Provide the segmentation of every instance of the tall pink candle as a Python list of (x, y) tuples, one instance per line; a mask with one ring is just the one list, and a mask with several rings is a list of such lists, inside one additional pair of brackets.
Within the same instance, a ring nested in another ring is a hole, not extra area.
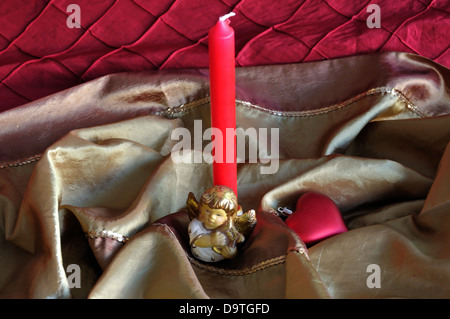
[[(236, 126), (235, 95), (235, 47), (234, 30), (230, 27), (228, 18), (235, 13), (231, 13), (220, 18), (216, 25), (211, 28), (209, 32), (209, 57), (210, 79), (211, 113), (211, 127), (218, 129), (221, 133), (221, 137), (216, 135), (212, 141), (215, 153), (215, 159), (213, 163), (213, 183), (216, 185), (222, 185), (230, 187), (237, 194), (237, 171), (235, 130)], [(216, 147), (223, 147), (221, 153)]]

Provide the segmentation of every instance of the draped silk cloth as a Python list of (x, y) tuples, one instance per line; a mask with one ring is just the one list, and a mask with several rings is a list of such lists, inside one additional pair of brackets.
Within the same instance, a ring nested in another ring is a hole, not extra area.
[[(198, 198), (212, 183), (212, 165), (206, 162), (176, 162), (171, 154), (176, 141), (170, 137), (175, 129), (185, 127), (194, 135), (194, 120), (201, 120), (203, 132), (210, 125), (208, 71), (201, 69), (112, 74), (0, 114), (0, 297), (7, 298), (450, 298), (450, 120), (449, 69), (417, 55), (392, 52), (301, 64), (246, 67), (236, 69), (237, 102), (237, 127), (279, 129), (278, 166), (274, 174), (260, 174), (266, 158), (238, 163), (238, 198), (243, 210), (256, 209), (258, 223), (235, 259), (214, 263), (204, 263), (193, 258), (189, 250), (185, 204), (190, 190)], [(329, 238), (309, 247), (276, 214), (277, 206), (295, 208), (295, 201), (308, 190), (326, 194), (337, 204), (349, 231)], [(368, 285), (369, 265), (379, 265), (379, 288)], [(203, 155), (208, 140), (203, 140), (201, 149), (194, 142), (192, 152)], [(73, 264), (79, 267), (79, 287), (73, 284)], [(258, 143), (249, 135), (247, 144)], [(259, 155), (271, 155), (268, 148)]]

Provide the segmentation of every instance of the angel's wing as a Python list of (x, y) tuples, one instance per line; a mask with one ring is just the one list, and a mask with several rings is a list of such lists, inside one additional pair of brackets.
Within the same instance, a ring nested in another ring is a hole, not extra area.
[(257, 222), (255, 210), (252, 209), (240, 215), (236, 216), (234, 223), (235, 223), (235, 226), (238, 230), (241, 233), (247, 238), (249, 234), (250, 234)]
[(188, 195), (187, 201), (186, 202), (186, 206), (187, 210), (190, 220), (194, 219), (198, 217), (198, 208), (199, 204), (194, 195), (191, 191)]

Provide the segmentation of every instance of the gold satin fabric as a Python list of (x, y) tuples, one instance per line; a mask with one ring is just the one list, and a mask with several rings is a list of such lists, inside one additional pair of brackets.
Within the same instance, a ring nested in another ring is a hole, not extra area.
[[(199, 262), (191, 257), (187, 236), (188, 218), (184, 209), (188, 193), (192, 191), (197, 198), (212, 184), (212, 166), (206, 163), (175, 163), (170, 154), (177, 141), (170, 139), (175, 128), (185, 127), (194, 133), (194, 120), (202, 120), (203, 130), (209, 126), (208, 70), (174, 70), (109, 75), (0, 114), (0, 298), (449, 298), (450, 294), (450, 127), (449, 69), (416, 55), (394, 52), (310, 63), (239, 68), (236, 72), (238, 128), (279, 128), (279, 166), (276, 174), (260, 174), (261, 161), (240, 163), (238, 167), (238, 198), (244, 210), (257, 209), (258, 224), (241, 250), (238, 258), (215, 264)], [(308, 247), (275, 213), (278, 206), (294, 208), (297, 197), (308, 191), (322, 192), (335, 201), (350, 231)], [(369, 288), (367, 266), (377, 264), (381, 271), (380, 288)], [(73, 288), (69, 269), (72, 264), (79, 265), (81, 285)]]

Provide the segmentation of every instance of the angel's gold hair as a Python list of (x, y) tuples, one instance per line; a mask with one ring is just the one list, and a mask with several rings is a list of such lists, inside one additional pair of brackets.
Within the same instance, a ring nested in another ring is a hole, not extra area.
[(219, 185), (215, 185), (204, 192), (199, 201), (202, 204), (204, 204), (213, 209), (222, 209), (226, 212), (228, 216), (231, 216), (237, 212), (238, 207), (237, 198), (233, 190), (226, 186)]

